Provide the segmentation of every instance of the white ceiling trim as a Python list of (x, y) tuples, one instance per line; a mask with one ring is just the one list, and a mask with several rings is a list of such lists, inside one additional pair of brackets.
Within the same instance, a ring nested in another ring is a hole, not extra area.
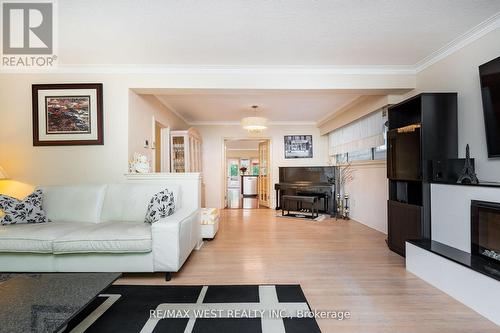
[(0, 73), (34, 73), (67, 74), (267, 74), (290, 75), (312, 75), (317, 74), (344, 75), (411, 75), (415, 74), (414, 66), (398, 65), (349, 66), (238, 66), (217, 66), (213, 65), (199, 66), (175, 65), (103, 65), (61, 65), (51, 68), (36, 68), (32, 67), (16, 68), (0, 67)]
[(366, 98), (366, 95), (363, 95), (359, 96), (353, 100), (347, 102), (342, 105), (335, 110), (331, 112), (319, 119), (316, 123), (318, 126), (326, 122), (335, 116), (340, 112), (352, 106), (357, 104), (361, 101)]
[(418, 73), (430, 66), (445, 58), (484, 36), (494, 30), (500, 28), (500, 12), (499, 12), (468, 31), (420, 61), (414, 66), (415, 72)]
[(173, 113), (188, 125), (191, 125), (189, 121), (180, 113), (167, 102), (160, 98), (159, 98), (155, 95), (153, 95), (158, 101)]
[(315, 121), (272, 121), (267, 123), (270, 125), (280, 126), (297, 125), (313, 125), (315, 126), (317, 122)]
[[(229, 126), (240, 125), (242, 124), (238, 121), (193, 121), (189, 122), (186, 122), (190, 125), (195, 126), (212, 126), (216, 125), (223, 126)], [(279, 126), (300, 125), (305, 126), (316, 125), (316, 121), (271, 121), (267, 123), (270, 126)]]

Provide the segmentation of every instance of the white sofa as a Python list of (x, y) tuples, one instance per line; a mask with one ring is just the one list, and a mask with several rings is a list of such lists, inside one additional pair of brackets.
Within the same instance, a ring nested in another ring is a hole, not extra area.
[[(43, 191), (43, 207), (51, 222), (39, 224), (29, 224), (0, 226), (0, 272), (177, 272), (195, 247), (201, 243), (200, 222), (200, 174), (166, 175), (159, 180), (143, 181), (139, 178), (123, 184), (40, 187)], [(153, 195), (166, 187), (174, 192), (176, 209), (174, 214), (150, 225), (144, 222), (147, 206)]]

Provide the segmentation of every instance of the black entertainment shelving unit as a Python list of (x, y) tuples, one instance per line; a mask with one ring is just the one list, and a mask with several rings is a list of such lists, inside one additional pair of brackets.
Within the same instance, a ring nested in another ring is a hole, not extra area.
[(432, 161), (457, 158), (458, 152), (457, 111), (457, 93), (423, 93), (388, 108), (388, 115), (389, 123), (387, 165), (387, 176), (389, 180), (388, 221), (388, 245), (391, 250), (403, 256), (405, 255), (405, 241), (409, 239), (431, 239), (431, 227), (430, 184), (432, 180)]

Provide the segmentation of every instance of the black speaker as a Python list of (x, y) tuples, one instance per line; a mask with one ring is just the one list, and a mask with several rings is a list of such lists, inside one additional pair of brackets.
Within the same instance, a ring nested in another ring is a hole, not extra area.
[[(432, 173), (434, 181), (443, 182), (456, 183), (465, 164), (465, 158), (461, 158), (459, 159), (436, 160), (432, 161), (432, 168), (433, 172)], [(474, 168), (474, 159), (471, 159), (471, 163)]]

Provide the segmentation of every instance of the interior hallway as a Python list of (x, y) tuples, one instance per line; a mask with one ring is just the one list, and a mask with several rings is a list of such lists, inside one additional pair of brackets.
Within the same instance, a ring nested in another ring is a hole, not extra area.
[(259, 208), (258, 199), (256, 196), (242, 196), (240, 188), (227, 188), (227, 196), (228, 204), (227, 208), (234, 209), (254, 209)]

